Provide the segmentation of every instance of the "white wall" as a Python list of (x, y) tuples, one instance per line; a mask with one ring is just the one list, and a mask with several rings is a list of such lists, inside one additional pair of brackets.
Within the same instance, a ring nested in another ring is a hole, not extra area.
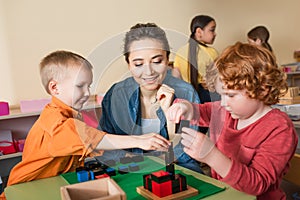
[(5, 0), (0, 0), (0, 73), (0, 101), (6, 101), (10, 102), (14, 101), (15, 98), (14, 93), (15, 90), (13, 86), (14, 86), (14, 82), (12, 78), (11, 67), (10, 68), (9, 57), (9, 53), (7, 43), (7, 32), (5, 16), (5, 11), (3, 8), (3, 1)]
[(20, 100), (43, 98), (48, 96), (41, 86), (39, 75), (38, 65), (43, 56), (55, 50), (62, 49), (74, 51), (88, 58), (95, 66), (95, 75), (93, 93), (104, 92), (114, 82), (127, 75), (127, 68), (122, 55), (123, 35), (130, 27), (138, 22), (154, 22), (166, 29), (173, 52), (186, 41), (186, 37), (189, 33), (189, 23), (193, 16), (200, 14), (207, 14), (213, 16), (217, 22), (217, 38), (214, 45), (219, 51), (238, 40), (246, 41), (246, 31), (259, 24), (267, 25), (271, 33), (270, 43), (274, 49), (280, 63), (294, 62), (293, 57), (293, 51), (299, 48), (299, 37), (300, 28), (297, 23), (297, 16), (300, 0), (277, 1), (269, 0), (255, 0), (251, 1), (229, 0), (225, 1), (215, 0), (130, 0), (123, 1), (117, 0), (90, 0), (86, 1), (60, 0), (43, 1), (37, 0), (0, 0), (0, 65), (1, 73), (0, 86), (0, 100), (7, 100), (12, 104), (18, 104)]

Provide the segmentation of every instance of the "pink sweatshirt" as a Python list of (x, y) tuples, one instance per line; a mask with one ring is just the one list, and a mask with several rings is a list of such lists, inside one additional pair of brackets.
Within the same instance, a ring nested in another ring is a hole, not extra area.
[(210, 126), (210, 138), (214, 141), (217, 148), (232, 160), (232, 166), (227, 176), (223, 178), (212, 170), (212, 176), (217, 179), (222, 181), (230, 185), (234, 188), (249, 194), (256, 195), (259, 200), (267, 200), (286, 199), (285, 194), (279, 187), (283, 176), (288, 171), (289, 163), (295, 152), (298, 140), (296, 132), (292, 122), (286, 114), (277, 109), (273, 109), (264, 116), (252, 124), (240, 130), (236, 129), (238, 120), (231, 117), (230, 113), (220, 106), (220, 102), (212, 102), (203, 104), (194, 104), (194, 108), (200, 112), (194, 112), (194, 123), (203, 126)]

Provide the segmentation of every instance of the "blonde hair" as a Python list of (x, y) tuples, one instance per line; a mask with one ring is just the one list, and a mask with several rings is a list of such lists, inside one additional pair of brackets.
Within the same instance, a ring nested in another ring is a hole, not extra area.
[(68, 70), (72, 69), (75, 67), (84, 66), (92, 70), (92, 66), (90, 62), (83, 57), (75, 53), (68, 51), (60, 50), (51, 53), (45, 57), (44, 57), (40, 63), (40, 75), (42, 83), (46, 91), (50, 94), (48, 87), (49, 82), (52, 80), (60, 81), (63, 80), (68, 73)]
[(277, 104), (280, 98), (287, 92), (287, 88), (286, 74), (277, 67), (275, 56), (270, 51), (263, 47), (257, 45), (247, 44), (237, 42), (236, 44), (228, 47), (223, 52), (216, 61), (215, 65), (216, 65), (222, 81), (228, 89), (239, 90), (247, 89), (248, 97), (262, 101), (267, 105)]

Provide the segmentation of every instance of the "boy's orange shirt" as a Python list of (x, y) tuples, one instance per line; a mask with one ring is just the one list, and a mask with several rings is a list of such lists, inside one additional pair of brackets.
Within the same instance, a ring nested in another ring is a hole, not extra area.
[(22, 161), (15, 166), (10, 173), (7, 186), (32, 180), (56, 176), (63, 173), (74, 171), (78, 166), (82, 165), (85, 157), (91, 153), (102, 139), (105, 133), (88, 126), (80, 120), (80, 114), (53, 96), (51, 103), (48, 104), (42, 112), (39, 118), (35, 123), (27, 136), (22, 158)]

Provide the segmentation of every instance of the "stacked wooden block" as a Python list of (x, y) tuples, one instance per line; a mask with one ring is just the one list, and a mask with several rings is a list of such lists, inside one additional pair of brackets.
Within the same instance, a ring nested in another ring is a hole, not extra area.
[(299, 104), (300, 102), (299, 87), (289, 87), (288, 90), (287, 94), (281, 98), (280, 97), (279, 104)]

